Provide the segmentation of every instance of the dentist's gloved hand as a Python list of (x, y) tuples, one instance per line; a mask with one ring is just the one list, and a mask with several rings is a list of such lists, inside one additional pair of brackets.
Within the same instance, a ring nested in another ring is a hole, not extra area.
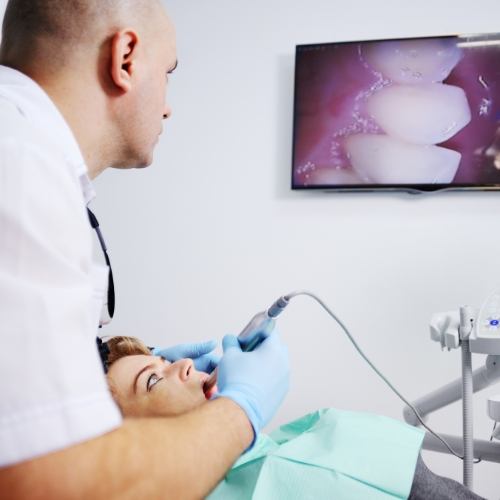
[(189, 358), (193, 360), (196, 370), (211, 373), (218, 365), (220, 358), (221, 357), (212, 352), (217, 347), (217, 342), (213, 340), (201, 343), (182, 344), (168, 348), (154, 348), (151, 353), (156, 356), (162, 356), (170, 362), (174, 362), (181, 359)]
[(250, 352), (243, 352), (236, 336), (226, 335), (223, 340), (223, 346), (224, 354), (218, 366), (218, 374), (217, 383), (219, 391), (215, 397), (226, 397), (231, 399), (235, 402), (244, 410), (252, 425), (254, 432), (254, 439), (252, 446), (258, 433), (273, 417), (288, 391), (289, 383), (289, 368), (288, 349), (281, 340), (279, 334), (275, 331), (254, 350)]

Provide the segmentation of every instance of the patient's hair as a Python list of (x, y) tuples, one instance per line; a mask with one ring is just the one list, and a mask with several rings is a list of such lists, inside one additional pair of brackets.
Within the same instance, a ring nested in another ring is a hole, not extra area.
[(138, 338), (125, 336), (115, 336), (106, 341), (106, 344), (109, 350), (106, 362), (108, 367), (121, 358), (132, 355), (151, 355), (150, 349), (140, 340)]
[[(109, 338), (105, 343), (101, 339), (97, 339), (99, 352), (104, 369), (106, 373), (110, 366), (118, 360), (127, 356), (136, 355), (151, 355), (150, 349), (140, 340), (138, 338), (126, 336), (118, 336)], [(111, 378), (107, 377), (107, 382), (112, 396), (123, 415), (124, 413), (124, 409), (119, 397), (118, 392)]]

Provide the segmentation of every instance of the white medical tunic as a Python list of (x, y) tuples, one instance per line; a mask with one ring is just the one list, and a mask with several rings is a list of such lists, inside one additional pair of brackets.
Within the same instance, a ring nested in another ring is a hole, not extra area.
[(84, 159), (75, 138), (65, 120), (47, 94), (29, 77), (0, 65), (0, 468), (65, 448), (105, 433), (121, 425), (121, 416), (108, 390), (95, 343), (100, 313), (107, 287), (107, 267), (93, 262), (93, 237), (86, 211), (86, 205), (93, 194)]

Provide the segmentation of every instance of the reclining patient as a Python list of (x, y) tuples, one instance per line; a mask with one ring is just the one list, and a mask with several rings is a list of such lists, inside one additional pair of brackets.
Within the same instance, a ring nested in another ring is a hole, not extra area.
[[(402, 498), (413, 500), (481, 499), (459, 483), (433, 474), (424, 464), (419, 454), (423, 438), (423, 431), (393, 419), (376, 415), (327, 409), (314, 412), (286, 425), (269, 435), (260, 434), (251, 449), (242, 455), (208, 498), (212, 500), (226, 499), (301, 499), (372, 500)], [(216, 387), (205, 395), (203, 386), (208, 374), (196, 370), (191, 359), (184, 359), (171, 363), (151, 354), (150, 349), (138, 339), (130, 337), (113, 337), (106, 342), (104, 350), (100, 349), (111, 393), (125, 417), (175, 416), (193, 410), (215, 395)]]

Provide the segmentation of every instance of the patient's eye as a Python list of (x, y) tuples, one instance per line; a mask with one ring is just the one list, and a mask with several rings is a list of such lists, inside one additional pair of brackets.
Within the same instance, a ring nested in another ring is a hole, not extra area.
[(149, 392), (162, 378), (159, 377), (154, 373), (150, 375), (147, 382), (147, 391)]

